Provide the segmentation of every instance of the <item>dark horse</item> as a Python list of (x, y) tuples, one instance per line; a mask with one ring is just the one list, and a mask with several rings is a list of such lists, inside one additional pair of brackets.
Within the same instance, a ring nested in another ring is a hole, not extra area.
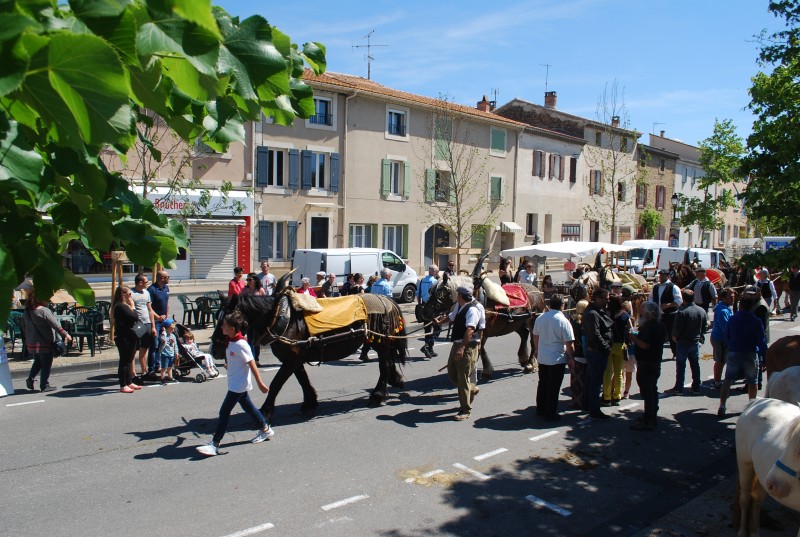
[[(481, 378), (490, 378), (494, 372), (494, 368), (485, 350), (486, 339), (516, 332), (521, 338), (518, 354), (519, 362), (525, 373), (535, 372), (539, 368), (533, 356), (532, 326), (534, 317), (544, 311), (544, 303), (543, 294), (534, 286), (527, 284), (513, 284), (523, 289), (528, 303), (522, 307), (497, 307), (498, 303), (493, 297), (500, 293), (505, 294), (501, 286), (486, 279), (486, 272), (480, 272), (485, 255), (478, 260), (471, 276), (444, 276), (431, 290), (431, 296), (422, 311), (423, 321), (428, 322), (438, 315), (451, 310), (456, 301), (457, 288), (463, 285), (482, 293), (486, 315), (486, 329), (482, 332), (480, 350), (483, 367)], [(529, 338), (531, 344), (529, 353), (528, 343)]]
[[(312, 336), (309, 332), (303, 313), (294, 306), (290, 296), (295, 290), (285, 285), (290, 273), (280, 278), (272, 296), (234, 296), (225, 307), (225, 312), (240, 311), (250, 327), (256, 344), (271, 344), (272, 353), (280, 360), (281, 365), (270, 385), (270, 389), (261, 411), (267, 421), (271, 422), (277, 396), (284, 384), (293, 374), (302, 387), (304, 401), (300, 410), (305, 414), (311, 414), (318, 405), (317, 393), (311, 384), (304, 364), (308, 362), (326, 362), (345, 358), (353, 354), (367, 339), (371, 340), (371, 348), (377, 352), (379, 365), (379, 380), (369, 399), (370, 405), (377, 406), (385, 401), (387, 393), (387, 383), (401, 389), (405, 382), (396, 364), (405, 364), (407, 348), (403, 316), (396, 303), (386, 297), (375, 295), (362, 295), (367, 311), (367, 322), (360, 321)], [(223, 360), (227, 342), (221, 330), (221, 320), (212, 335), (212, 354), (216, 360)]]

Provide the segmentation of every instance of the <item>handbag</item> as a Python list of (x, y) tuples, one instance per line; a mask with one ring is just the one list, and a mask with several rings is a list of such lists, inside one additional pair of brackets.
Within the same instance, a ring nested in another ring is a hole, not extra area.
[(133, 325), (132, 329), (138, 338), (142, 338), (148, 333), (150, 332), (149, 327), (147, 324), (140, 322), (142, 321), (138, 321)]

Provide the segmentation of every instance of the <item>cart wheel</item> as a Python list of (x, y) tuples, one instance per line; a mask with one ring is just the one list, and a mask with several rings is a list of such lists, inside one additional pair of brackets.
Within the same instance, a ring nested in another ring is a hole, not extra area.
[(205, 381), (206, 379), (204, 374), (200, 373), (199, 373), (195, 376), (195, 380), (197, 383), (201, 383)]

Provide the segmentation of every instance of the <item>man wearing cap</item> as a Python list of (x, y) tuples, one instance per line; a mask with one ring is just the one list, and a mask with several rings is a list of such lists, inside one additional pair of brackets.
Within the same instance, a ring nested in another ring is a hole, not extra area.
[(758, 273), (758, 281), (756, 282), (756, 286), (763, 299), (767, 304), (770, 313), (770, 315), (777, 305), (777, 299), (778, 297), (773, 283), (769, 277), (769, 270), (762, 268)]
[(704, 309), (707, 313), (710, 307), (715, 306), (717, 301), (717, 293), (714, 286), (706, 276), (706, 271), (702, 266), (695, 271), (696, 279), (685, 287), (693, 291), (695, 299), (695, 304)]
[(619, 282), (615, 282), (610, 285), (611, 294), (618, 297), (622, 298), (623, 285)]
[(481, 314), (473, 298), (471, 290), (462, 286), (457, 289), (457, 303), (447, 317), (443, 316), (437, 319), (437, 323), (449, 322), (453, 324), (451, 335), (452, 345), (447, 367), (449, 380), (457, 387), (460, 407), (458, 414), (453, 418), (457, 421), (463, 421), (470, 417), (475, 389), (471, 381), (479, 351)]
[(234, 275), (233, 279), (229, 281), (228, 296), (229, 299), (235, 295), (239, 295), (246, 286), (246, 281), (243, 280), (243, 275), (244, 271), (242, 267), (234, 267)]
[(381, 271), (381, 278), (376, 281), (372, 286), (370, 292), (373, 294), (384, 295), (390, 298), (394, 295), (392, 293), (393, 287), (391, 281), (390, 283), (391, 271), (387, 268), (383, 268)]
[[(425, 304), (429, 301), (431, 289), (438, 283), (438, 274), (439, 270), (437, 264), (431, 264), (428, 268), (428, 274), (420, 280), (417, 290), (417, 298), (418, 306)], [(424, 355), (429, 358), (438, 356), (438, 353), (434, 352), (433, 348), (435, 337), (438, 337), (440, 332), (434, 322), (431, 326), (427, 327), (424, 338), (424, 344), (421, 350)]]
[[(667, 334), (671, 336), (675, 318), (678, 308), (682, 302), (680, 289), (670, 281), (668, 269), (661, 269), (658, 273), (660, 283), (653, 287), (652, 300), (661, 308), (661, 320), (666, 330)], [(669, 341), (670, 346), (674, 359), (676, 354), (676, 344), (670, 336)]]

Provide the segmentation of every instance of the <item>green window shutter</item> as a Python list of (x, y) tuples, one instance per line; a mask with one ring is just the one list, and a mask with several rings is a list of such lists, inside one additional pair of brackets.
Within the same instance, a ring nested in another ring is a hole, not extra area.
[(506, 147), (506, 131), (502, 129), (494, 129), (494, 127), (491, 131), (491, 147), (492, 151), (501, 152), (505, 153)]
[(379, 248), (378, 241), (378, 228), (377, 224), (374, 224), (370, 225), (372, 231), (371, 234), (371, 247), (375, 248)]
[(502, 178), (493, 176), (491, 179), (491, 184), (490, 188), (491, 192), (491, 201), (497, 202), (502, 201)]
[(486, 236), (489, 226), (483, 225), (472, 225), (471, 248), (484, 249), (486, 242)]
[(425, 202), (435, 202), (435, 193), (436, 173), (434, 169), (425, 169)]
[(381, 191), (381, 196), (385, 197), (389, 195), (390, 191), (390, 175), (391, 161), (387, 159), (382, 159)]
[(403, 251), (400, 254), (402, 258), (407, 259), (409, 256), (408, 251), (409, 253), (408, 246), (408, 241), (409, 225), (402, 225), (402, 233), (403, 235), (402, 240), (403, 244), (402, 247)]
[(404, 165), (404, 173), (403, 196), (409, 199), (411, 190), (411, 166), (407, 161)]

